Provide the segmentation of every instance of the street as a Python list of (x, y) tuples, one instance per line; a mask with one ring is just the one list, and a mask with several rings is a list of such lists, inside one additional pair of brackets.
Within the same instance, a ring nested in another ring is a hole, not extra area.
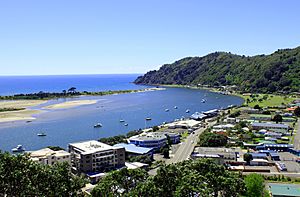
[(294, 139), (294, 149), (299, 150), (300, 150), (300, 118), (298, 118), (297, 129), (296, 127), (297, 131), (297, 132)]
[(177, 163), (188, 159), (192, 152), (193, 152), (194, 148), (198, 141), (199, 135), (208, 127), (209, 127), (215, 124), (217, 122), (210, 122), (206, 128), (202, 128), (199, 129), (194, 131), (194, 135), (192, 132), (179, 147), (178, 149), (173, 156), (173, 157), (166, 161), (166, 165), (167, 164)]

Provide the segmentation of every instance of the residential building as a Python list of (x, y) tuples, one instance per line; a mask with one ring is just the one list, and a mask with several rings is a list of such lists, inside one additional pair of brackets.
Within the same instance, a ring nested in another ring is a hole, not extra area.
[(101, 172), (125, 166), (125, 148), (121, 147), (115, 147), (99, 142), (95, 140), (90, 140), (92, 141), (87, 141), (75, 143), (69, 143), (69, 151), (71, 154), (71, 160), (73, 169), (77, 172), (89, 173), (90, 172)]
[(153, 156), (153, 148), (148, 148), (136, 146), (137, 145), (132, 144), (118, 143), (120, 144), (115, 144), (114, 147), (120, 147), (125, 148), (126, 153), (126, 157), (128, 158), (138, 156), (149, 156), (152, 160)]
[(53, 165), (56, 163), (62, 162), (66, 162), (70, 164), (71, 164), (71, 158), (70, 153), (66, 152), (67, 151), (61, 150), (55, 151), (48, 148), (43, 148), (45, 149), (42, 149), (30, 152), (30, 156), (31, 160), (38, 162), (42, 164)]
[(263, 129), (270, 130), (277, 132), (281, 132), (283, 133), (288, 131), (289, 127), (288, 125), (284, 124), (268, 123), (255, 122), (251, 123), (251, 125), (252, 129), (257, 130)]

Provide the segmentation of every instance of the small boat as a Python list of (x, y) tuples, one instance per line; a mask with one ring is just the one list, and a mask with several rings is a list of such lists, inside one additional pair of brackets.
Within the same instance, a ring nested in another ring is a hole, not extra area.
[(169, 112), (169, 109), (165, 109), (166, 112)]
[(128, 126), (128, 123), (125, 123), (124, 126)]
[(17, 147), (12, 149), (12, 152), (24, 152), (25, 151), (25, 147), (24, 149), (22, 145), (17, 145)]
[(149, 117), (147, 117), (146, 120), (148, 121), (153, 120)]
[(41, 137), (46, 136), (46, 135), (43, 131), (42, 133), (39, 133), (36, 135)]
[(174, 106), (174, 109), (178, 109), (178, 107), (176, 106)]
[(207, 101), (204, 99), (202, 99), (201, 102), (204, 103)]
[(98, 128), (102, 127), (102, 124), (100, 123), (98, 123), (94, 125), (94, 128)]
[(124, 121), (126, 120), (120, 119), (121, 124), (122, 122), (126, 122)]
[(166, 124), (166, 122), (161, 123), (164, 124)]
[(186, 113), (190, 113), (190, 110), (188, 109), (187, 108)]

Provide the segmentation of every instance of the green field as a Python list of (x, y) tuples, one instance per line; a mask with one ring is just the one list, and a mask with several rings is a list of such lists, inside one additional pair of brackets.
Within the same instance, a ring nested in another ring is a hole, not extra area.
[(255, 107), (253, 106), (258, 105), (261, 107), (274, 107), (291, 103), (293, 100), (297, 99), (296, 97), (279, 95), (265, 94), (254, 94), (251, 96), (239, 95), (237, 95), (241, 97), (245, 100), (245, 104), (251, 107)]

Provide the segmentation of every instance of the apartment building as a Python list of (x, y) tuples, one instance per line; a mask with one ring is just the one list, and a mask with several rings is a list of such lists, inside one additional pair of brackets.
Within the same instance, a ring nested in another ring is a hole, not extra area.
[(125, 147), (115, 147), (99, 142), (95, 140), (90, 140), (92, 141), (87, 141), (75, 143), (70, 143), (68, 149), (69, 147), (69, 152), (71, 156), (72, 169), (79, 173), (84, 172), (82, 173), (97, 172), (102, 172), (118, 168), (125, 166)]
[(30, 152), (30, 156), (31, 160), (38, 162), (42, 164), (53, 165), (56, 163), (61, 162), (66, 162), (70, 164), (71, 164), (71, 158), (70, 153), (66, 152), (67, 151), (61, 150), (55, 151), (48, 148), (43, 148), (45, 149), (42, 149)]

